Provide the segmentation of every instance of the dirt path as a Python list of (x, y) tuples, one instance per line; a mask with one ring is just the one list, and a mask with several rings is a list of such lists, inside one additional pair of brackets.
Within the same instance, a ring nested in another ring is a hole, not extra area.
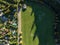
[(19, 45), (19, 39), (20, 39), (19, 35), (20, 35), (22, 31), (21, 30), (21, 8), (18, 13), (18, 45)]
[(21, 33), (21, 9), (18, 14), (18, 33)]

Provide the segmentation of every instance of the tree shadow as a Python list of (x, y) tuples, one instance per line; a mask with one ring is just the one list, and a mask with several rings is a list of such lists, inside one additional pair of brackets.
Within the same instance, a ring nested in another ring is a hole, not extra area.
[[(34, 12), (34, 20), (31, 30), (31, 32), (34, 27), (35, 24), (36, 28), (33, 38), (33, 42), (35, 39), (37, 35), (39, 42), (39, 44), (37, 45), (55, 45), (54, 38), (53, 40), (54, 31), (53, 27), (54, 19), (54, 15), (52, 14), (53, 10), (51, 13), (51, 11), (48, 7), (43, 4), (31, 2), (26, 3), (28, 2), (25, 3), (32, 8), (31, 17)], [(46, 9), (47, 9), (47, 10), (46, 11)], [(50, 12), (49, 13), (49, 11), (50, 11)]]

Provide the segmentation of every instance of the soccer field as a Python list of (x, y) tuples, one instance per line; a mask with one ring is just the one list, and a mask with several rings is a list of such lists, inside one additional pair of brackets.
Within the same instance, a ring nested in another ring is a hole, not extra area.
[(23, 12), (22, 13), (22, 30), (23, 34), (22, 32), (23, 38), (23, 45), (48, 45), (46, 44), (51, 45), (56, 45), (53, 43), (55, 43), (53, 38), (53, 34), (54, 28), (53, 26), (55, 14), (54, 13), (49, 7), (48, 9), (48, 6), (43, 5), (39, 4), (39, 6), (37, 3), (29, 2), (27, 4), (27, 10)]

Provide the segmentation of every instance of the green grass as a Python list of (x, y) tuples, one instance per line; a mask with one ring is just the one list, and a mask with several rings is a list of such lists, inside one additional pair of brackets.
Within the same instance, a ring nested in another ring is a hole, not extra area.
[[(28, 3), (27, 6), (28, 4), (27, 9), (25, 12), (22, 12), (22, 25), (23, 39), (23, 45), (43, 45), (47, 45), (47, 44), (45, 44), (46, 42), (47, 41), (48, 45), (54, 45), (55, 45), (54, 42), (53, 37), (52, 39), (53, 31), (53, 27), (54, 19), (54, 15), (55, 15), (53, 11), (46, 6), (42, 5), (40, 5), (33, 3)], [(34, 20), (35, 22), (35, 23), (32, 30), (31, 30)], [(33, 39), (35, 33), (36, 31), (36, 36), (34, 40)], [(31, 14), (32, 12), (32, 16)], [(44, 13), (44, 14), (43, 15), (43, 13)], [(40, 40), (41, 40), (41, 41), (40, 42)], [(40, 43), (41, 43), (42, 44), (40, 44)]]

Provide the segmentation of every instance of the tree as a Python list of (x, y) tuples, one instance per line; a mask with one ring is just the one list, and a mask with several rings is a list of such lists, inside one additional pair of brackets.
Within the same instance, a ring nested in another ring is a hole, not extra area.
[[(20, 0), (0, 0), (0, 7), (2, 10), (4, 14), (9, 14), (13, 12), (11, 11), (16, 11), (14, 13), (15, 17), (17, 14), (18, 18), (18, 22), (21, 23), (21, 19), (19, 22), (19, 20), (21, 16), (20, 13), (20, 8), (21, 4), (20, 6)], [(18, 34), (20, 34), (19, 32), (20, 28), (18, 31)], [(20, 24), (19, 26), (21, 27)], [(18, 16), (20, 15), (20, 17)], [(19, 37), (17, 38), (19, 39)], [(17, 44), (19, 45), (19, 43)], [(19, 36), (20, 35), (18, 35), (18, 36)], [(19, 41), (20, 40), (18, 40), (18, 41)]]
[[(18, 7), (16, 0), (12, 0), (14, 1), (10, 0), (9, 1), (7, 0), (0, 0), (0, 7), (3, 11), (5, 14), (11, 11), (10, 9), (11, 7), (15, 9), (17, 9), (17, 5)], [(12, 2), (11, 3), (11, 1), (12, 1)], [(15, 13), (16, 13), (16, 12), (15, 11)]]

